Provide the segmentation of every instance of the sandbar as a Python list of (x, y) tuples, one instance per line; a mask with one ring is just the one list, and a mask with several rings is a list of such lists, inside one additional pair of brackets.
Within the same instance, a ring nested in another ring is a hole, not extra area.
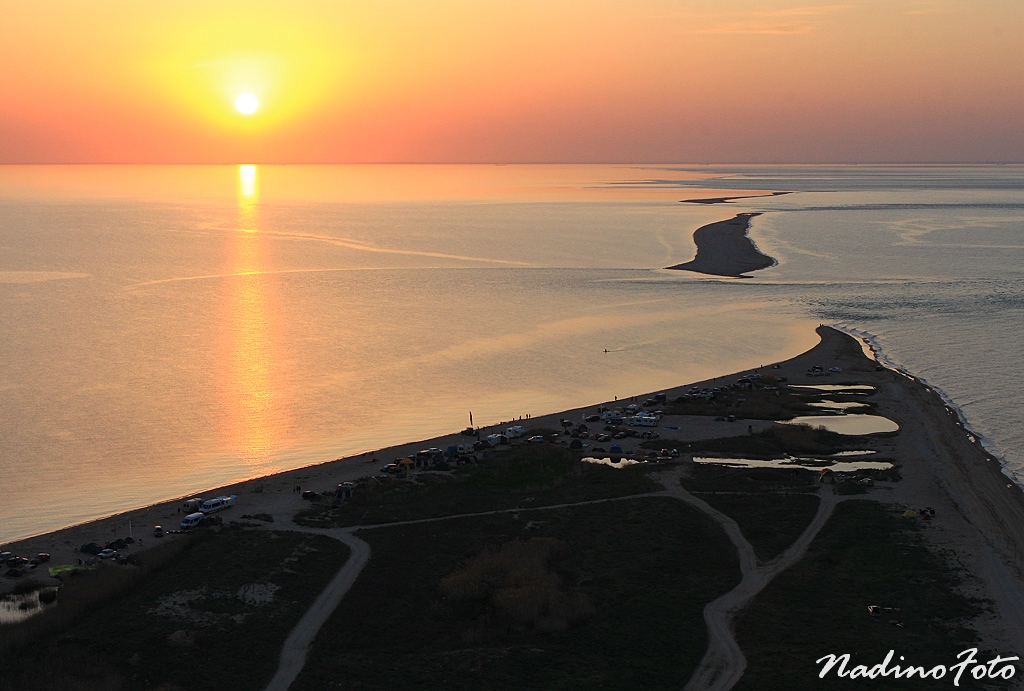
[(730, 219), (709, 224), (696, 229), (692, 237), (698, 249), (694, 260), (665, 268), (676, 270), (686, 270), (709, 275), (739, 278), (746, 278), (745, 273), (770, 267), (777, 263), (775, 259), (761, 252), (748, 234), (751, 220), (760, 213), (741, 213)]
[[(1009, 654), (1024, 653), (1024, 537), (1024, 492), (1003, 473), (998, 459), (990, 455), (934, 390), (911, 376), (879, 365), (860, 340), (828, 326), (818, 327), (819, 344), (803, 354), (761, 370), (749, 370), (695, 384), (716, 387), (755, 372), (787, 377), (790, 384), (807, 383), (806, 373), (812, 365), (841, 368), (842, 373), (833, 375), (835, 382), (874, 386), (877, 391), (871, 398), (878, 413), (898, 422), (901, 431), (873, 443), (880, 455), (898, 462), (903, 481), (878, 483), (866, 498), (883, 502), (898, 512), (902, 508), (934, 507), (937, 516), (922, 531), (933, 547), (950, 553), (973, 577), (965, 587), (975, 596), (992, 601), (991, 615), (976, 623), (983, 646)], [(376, 473), (380, 465), (427, 447), (444, 448), (467, 438), (452, 434), (234, 484), (204, 493), (204, 497), (222, 494), (238, 494), (237, 504), (226, 518), (236, 519), (243, 514), (269, 513), (285, 521), (306, 506), (295, 487), (331, 492), (337, 483)], [(129, 519), (143, 543), (130, 548), (134, 553), (157, 543), (150, 531), (155, 523), (173, 528), (180, 519), (178, 499), (7, 544), (4, 548), (26, 556), (43, 551), (53, 554), (52, 564), (76, 563), (78, 546), (89, 541), (106, 542), (126, 535)], [(739, 434), (777, 423), (763, 420), (743, 421), (741, 429), (707, 416), (672, 416), (671, 431), (661, 431), (683, 442)], [(577, 420), (595, 410), (597, 405), (622, 405), (622, 399), (531, 418), (520, 423), (529, 428), (559, 428), (561, 419)], [(670, 399), (685, 392), (690, 383), (662, 390)], [(16, 579), (0, 578), (0, 592), (14, 585)]]

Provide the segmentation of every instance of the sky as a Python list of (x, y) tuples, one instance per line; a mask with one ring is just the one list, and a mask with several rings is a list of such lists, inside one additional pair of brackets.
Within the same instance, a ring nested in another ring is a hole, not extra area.
[[(1019, 0), (865, 0), (817, 4), (776, 0), (175, 0), (0, 0), (0, 163), (53, 163), (669, 162), (680, 163), (951, 162), (1024, 162), (1024, 3)], [(253, 96), (259, 107), (247, 116), (234, 107), (240, 94)]]

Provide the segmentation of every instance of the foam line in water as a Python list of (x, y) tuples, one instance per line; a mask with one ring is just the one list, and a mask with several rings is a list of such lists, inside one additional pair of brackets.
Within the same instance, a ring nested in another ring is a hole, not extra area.
[(998, 445), (988, 439), (968, 421), (963, 411), (949, 395), (939, 387), (932, 384), (922, 377), (913, 374), (886, 353), (876, 335), (850, 326), (836, 324), (832, 327), (853, 337), (866, 346), (871, 356), (884, 366), (920, 383), (937, 393), (946, 406), (956, 414), (958, 420), (972, 441), (977, 441), (999, 464), (1002, 473), (1019, 485), (1024, 486), (1024, 479), (1020, 478), (1008, 465)]

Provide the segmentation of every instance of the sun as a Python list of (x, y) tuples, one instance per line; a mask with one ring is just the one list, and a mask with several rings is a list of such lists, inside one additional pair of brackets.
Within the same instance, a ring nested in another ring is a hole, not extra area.
[(238, 96), (235, 101), (235, 108), (241, 115), (250, 115), (256, 112), (259, 106), (259, 103), (256, 97), (250, 93), (243, 93)]

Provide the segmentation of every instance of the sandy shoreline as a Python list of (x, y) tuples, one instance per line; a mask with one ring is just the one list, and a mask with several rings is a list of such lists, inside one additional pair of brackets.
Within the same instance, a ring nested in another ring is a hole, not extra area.
[[(812, 349), (782, 363), (770, 373), (789, 377), (789, 383), (808, 384), (854, 382), (875, 385), (879, 390), (872, 398), (878, 413), (899, 422), (901, 433), (877, 441), (876, 449), (899, 462), (904, 481), (880, 485), (868, 498), (910, 507), (934, 506), (938, 516), (924, 531), (935, 547), (951, 550), (973, 578), (967, 589), (994, 602), (994, 612), (982, 623), (985, 645), (1024, 654), (1024, 579), (1024, 493), (1003, 474), (999, 464), (961, 424), (957, 416), (934, 391), (909, 376), (879, 366), (865, 355), (862, 343), (848, 335), (825, 326), (817, 331), (823, 340)], [(442, 448), (466, 439), (457, 433), (396, 446), (370, 454), (338, 460), (225, 486), (202, 495), (239, 494), (236, 506), (224, 518), (237, 521), (243, 514), (267, 513), (284, 520), (306, 505), (295, 491), (296, 486), (322, 491), (331, 490), (337, 483), (377, 472), (378, 466), (431, 445)], [(77, 563), (79, 545), (91, 541), (103, 543), (128, 535), (129, 520), (139, 544), (129, 551), (140, 551), (159, 542), (151, 533), (154, 524), (172, 528), (180, 521), (179, 500), (172, 500), (4, 545), (22, 556), (44, 551), (54, 555), (51, 564)], [(747, 421), (734, 425), (699, 416), (675, 416), (662, 422), (680, 428), (662, 435), (684, 440), (743, 434), (750, 423), (757, 430), (776, 423), (768, 421)], [(529, 419), (522, 423), (528, 427), (558, 428), (562, 417), (576, 421), (599, 404)], [(844, 372), (829, 379), (805, 379), (804, 372), (814, 364), (841, 367)], [(690, 384), (663, 390), (670, 398), (681, 394)], [(742, 375), (749, 371), (697, 384), (713, 385)], [(11, 587), (16, 579), (2, 578), (0, 589)]]
[[(693, 234), (693, 239), (697, 247), (697, 253), (693, 260), (665, 268), (676, 270), (685, 270), (711, 275), (741, 278), (748, 272), (766, 268), (775, 265), (775, 259), (760, 252), (748, 234), (751, 219), (760, 214), (756, 213), (739, 213), (734, 218), (699, 227)], [(709, 200), (712, 204), (718, 200)]]

